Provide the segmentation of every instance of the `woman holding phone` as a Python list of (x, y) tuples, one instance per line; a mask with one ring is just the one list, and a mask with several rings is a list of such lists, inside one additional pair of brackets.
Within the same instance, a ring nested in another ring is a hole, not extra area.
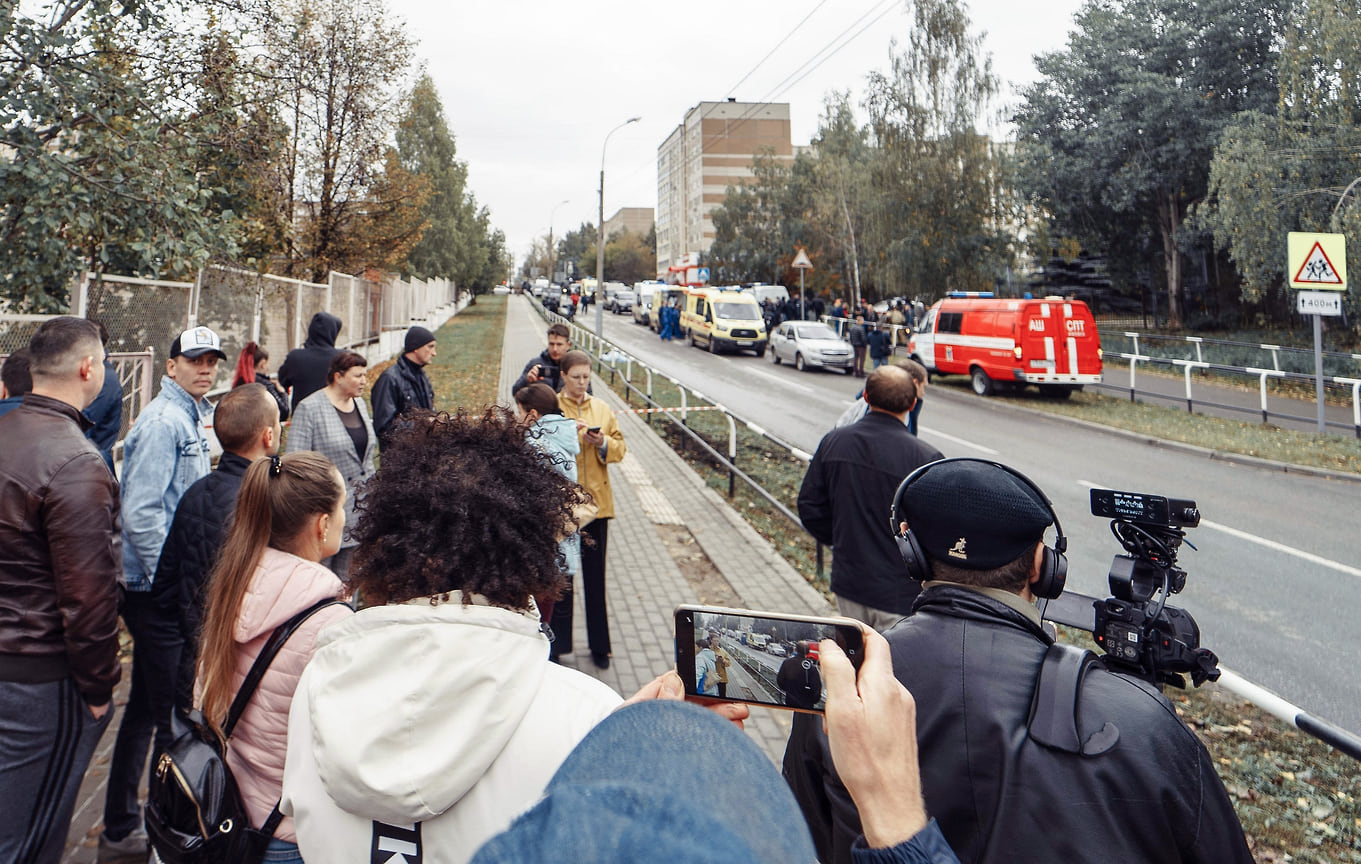
[[(612, 410), (601, 400), (590, 395), (591, 361), (588, 355), (576, 350), (565, 353), (560, 361), (563, 389), (557, 396), (563, 416), (576, 421), (581, 451), (577, 454), (578, 482), (593, 496), (598, 508), (596, 518), (581, 530), (587, 539), (582, 542), (581, 565), (589, 649), (596, 667), (609, 667), (611, 649), (607, 613), (605, 570), (609, 519), (613, 517), (613, 501), (607, 464), (622, 461), (627, 448)], [(551, 625), (556, 637), (555, 647), (560, 655), (572, 652), (573, 591), (570, 584), (554, 607)]]

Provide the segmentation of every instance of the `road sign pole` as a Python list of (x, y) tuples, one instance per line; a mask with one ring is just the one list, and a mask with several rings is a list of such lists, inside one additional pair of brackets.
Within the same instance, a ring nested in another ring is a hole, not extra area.
[(804, 269), (800, 268), (800, 316), (802, 320), (806, 320), (806, 300), (804, 284)]
[(1316, 367), (1316, 388), (1318, 432), (1323, 435), (1326, 431), (1323, 373), (1322, 337), (1321, 315), (1313, 314), (1314, 351)]

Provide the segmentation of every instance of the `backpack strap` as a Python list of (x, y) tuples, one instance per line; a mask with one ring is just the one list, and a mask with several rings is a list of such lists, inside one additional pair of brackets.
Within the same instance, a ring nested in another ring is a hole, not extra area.
[(1030, 738), (1047, 747), (1085, 756), (1094, 756), (1106, 752), (1119, 741), (1119, 729), (1109, 722), (1083, 742), (1077, 723), (1077, 706), (1083, 680), (1097, 657), (1091, 651), (1055, 642), (1046, 652), (1033, 695), (1027, 727)]
[(276, 628), (250, 668), (232, 703), (222, 730), (222, 738), (229, 738), (233, 729), (249, 702), (275, 656), (302, 623), (324, 608), (333, 605), (349, 605), (337, 598), (326, 598), (301, 611)]

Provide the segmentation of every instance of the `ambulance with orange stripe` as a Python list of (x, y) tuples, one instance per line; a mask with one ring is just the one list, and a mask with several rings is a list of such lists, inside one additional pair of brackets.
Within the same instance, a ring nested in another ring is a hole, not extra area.
[(1036, 299), (996, 298), (989, 292), (952, 292), (929, 309), (909, 341), (908, 354), (935, 374), (968, 374), (974, 392), (987, 396), (1000, 386), (1038, 385), (1042, 392), (1064, 398), (1085, 384), (1101, 382), (1102, 352), (1094, 319), (1085, 302), (1054, 297)]

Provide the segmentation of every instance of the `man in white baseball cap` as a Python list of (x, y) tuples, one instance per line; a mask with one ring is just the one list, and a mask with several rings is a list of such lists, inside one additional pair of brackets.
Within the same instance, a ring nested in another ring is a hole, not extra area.
[(110, 765), (104, 817), (105, 828), (99, 839), (100, 864), (126, 860), (146, 860), (147, 841), (137, 794), (153, 734), (159, 747), (170, 744), (169, 724), (181, 646), (176, 609), (159, 609), (151, 591), (161, 552), (182, 493), (212, 469), (204, 420), (213, 410), (205, 397), (214, 385), (219, 363), (226, 358), (218, 334), (208, 327), (199, 326), (181, 332), (172, 342), (159, 394), (143, 409), (125, 440), (121, 483), (123, 566), (126, 588), (123, 617), (134, 642), (131, 694), (118, 733)]

